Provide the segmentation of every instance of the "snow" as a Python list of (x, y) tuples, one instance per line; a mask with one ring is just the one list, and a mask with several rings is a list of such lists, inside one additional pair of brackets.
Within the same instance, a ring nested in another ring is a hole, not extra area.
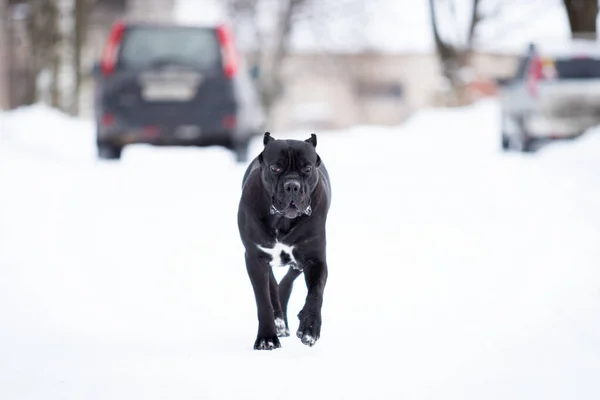
[[(294, 336), (306, 291), (303, 280), (298, 278), (289, 306), (292, 337), (282, 339), (282, 348), (269, 352), (252, 351), (257, 325), (255, 304), (235, 223), (243, 167), (234, 165), (230, 154), (222, 149), (152, 148), (144, 145), (127, 148), (121, 163), (98, 163), (93, 156), (93, 124), (89, 121), (69, 118), (40, 105), (0, 115), (0, 399), (257, 399), (262, 398), (503, 400), (508, 399), (597, 399), (600, 395), (600, 179), (600, 131), (592, 130), (580, 140), (550, 145), (532, 156), (499, 153), (497, 102), (487, 101), (459, 110), (424, 110), (399, 127), (360, 126), (343, 132), (320, 132), (318, 149), (332, 176), (334, 196), (328, 224), (329, 278), (325, 293), (321, 339), (311, 348)], [(274, 133), (275, 137), (308, 138), (309, 132)], [(262, 145), (258, 139), (251, 150), (256, 154)]]

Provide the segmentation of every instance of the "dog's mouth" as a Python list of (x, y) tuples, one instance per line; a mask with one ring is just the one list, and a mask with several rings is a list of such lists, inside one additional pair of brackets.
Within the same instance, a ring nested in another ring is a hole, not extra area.
[(296, 218), (304, 214), (308, 216), (312, 215), (312, 209), (309, 203), (305, 208), (300, 208), (296, 203), (292, 202), (287, 206), (283, 209), (279, 209), (273, 204), (271, 205), (270, 214), (278, 214), (290, 219)]

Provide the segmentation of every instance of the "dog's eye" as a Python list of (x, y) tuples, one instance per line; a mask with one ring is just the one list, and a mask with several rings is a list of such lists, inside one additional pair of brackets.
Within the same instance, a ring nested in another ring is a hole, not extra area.
[(305, 166), (302, 170), (302, 173), (307, 174), (311, 172), (312, 170), (312, 166), (310, 165)]
[(282, 168), (276, 165), (272, 165), (271, 164), (270, 169), (273, 173), (277, 173), (281, 172)]

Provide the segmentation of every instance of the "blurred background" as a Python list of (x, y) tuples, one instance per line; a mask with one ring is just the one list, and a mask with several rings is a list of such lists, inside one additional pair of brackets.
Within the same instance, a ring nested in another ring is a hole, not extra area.
[(485, 96), (497, 94), (496, 79), (510, 77), (515, 73), (518, 58), (524, 55), (528, 44), (536, 41), (549, 43), (568, 39), (573, 34), (594, 34), (598, 6), (592, 1), (529, 0), (525, 1), (499, 0), (422, 0), (411, 2), (396, 0), (363, 1), (359, 0), (322, 1), (299, 0), (282, 3), (268, 0), (144, 0), (33, 0), (29, 1), (3, 0), (1, 8), (3, 61), (0, 76), (0, 103), (4, 109), (41, 102), (73, 115), (92, 117), (94, 94), (92, 72), (93, 63), (99, 59), (113, 23), (119, 19), (176, 23), (216, 23), (224, 21), (232, 24), (240, 50), (247, 58), (249, 67), (256, 66), (267, 70), (258, 83), (270, 120), (271, 130), (287, 130), (308, 127), (312, 129), (341, 129), (357, 124), (399, 124), (420, 108), (435, 105), (463, 105)]
[[(597, 39), (598, 0), (0, 0), (0, 400), (168, 399), (282, 399), (600, 400), (600, 45)], [(282, 338), (282, 348), (268, 354), (251, 350), (257, 327), (256, 310), (236, 221), (242, 176), (250, 160), (261, 152), (266, 129), (276, 138), (306, 139), (315, 131), (318, 151), (332, 178), (333, 200), (326, 226), (329, 276), (325, 293), (321, 339), (310, 349), (294, 336), (306, 292), (304, 279), (297, 279), (289, 305), (290, 338)]]

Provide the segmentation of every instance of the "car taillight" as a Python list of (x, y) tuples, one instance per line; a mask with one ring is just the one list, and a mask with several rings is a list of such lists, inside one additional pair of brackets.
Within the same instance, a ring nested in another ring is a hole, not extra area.
[(239, 63), (237, 51), (234, 40), (233, 34), (230, 28), (225, 25), (219, 25), (216, 30), (218, 38), (222, 51), (223, 65), (225, 76), (228, 78), (232, 78), (237, 72)]
[(232, 129), (236, 127), (237, 121), (236, 115), (228, 115), (223, 118), (222, 123), (223, 128), (228, 129)]
[(528, 70), (527, 81), (527, 89), (529, 93), (532, 97), (537, 97), (538, 93), (538, 82), (544, 79), (544, 70), (543, 64), (541, 59), (538, 55), (534, 55), (532, 59), (531, 63)]
[(146, 138), (155, 138), (159, 136), (160, 134), (160, 129), (158, 126), (152, 125), (147, 125), (149, 126), (144, 126), (142, 129), (142, 135)]
[(115, 118), (113, 114), (112, 114), (107, 113), (102, 116), (101, 123), (104, 126), (109, 127), (113, 125), (115, 121)]
[(114, 70), (116, 65), (118, 52), (123, 36), (125, 29), (125, 25), (123, 21), (118, 21), (113, 24), (102, 53), (101, 62), (101, 70), (103, 75), (110, 75)]

